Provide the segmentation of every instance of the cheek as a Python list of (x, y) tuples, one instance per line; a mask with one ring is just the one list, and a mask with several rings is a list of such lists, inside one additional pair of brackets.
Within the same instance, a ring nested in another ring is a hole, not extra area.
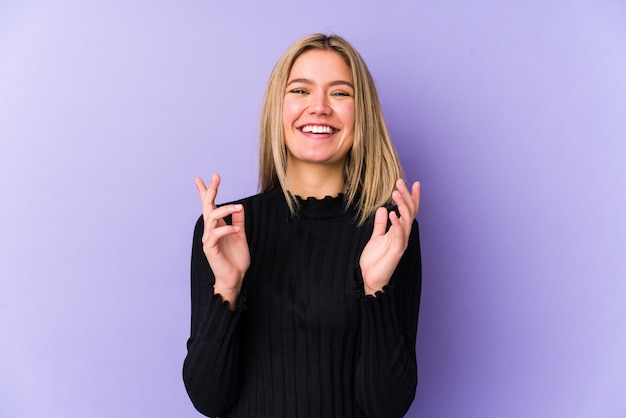
[(294, 103), (286, 99), (283, 101), (282, 114), (282, 129), (284, 137), (285, 145), (288, 146), (291, 142), (292, 128), (296, 119), (294, 109)]
[(282, 115), (283, 117), (283, 125), (288, 126), (295, 120), (298, 113), (297, 104), (292, 100), (288, 100), (286, 97), (283, 103)]
[(354, 130), (355, 122), (355, 117), (354, 106), (346, 106), (342, 111), (342, 118), (344, 123), (346, 127), (350, 127), (351, 130)]

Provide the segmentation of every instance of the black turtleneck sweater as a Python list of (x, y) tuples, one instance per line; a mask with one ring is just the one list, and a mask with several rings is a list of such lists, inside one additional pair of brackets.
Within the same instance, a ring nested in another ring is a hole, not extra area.
[(188, 352), (183, 367), (183, 376), (187, 391), (195, 407), (206, 416), (225, 418), (366, 417), (388, 418), (402, 417), (413, 400), (417, 382), (415, 344), (421, 285), (421, 263), (417, 222), (414, 221), (408, 247), (389, 284), (374, 297), (365, 295), (358, 259), (372, 232), (373, 217), (361, 227), (353, 221), (357, 211), (344, 209), (343, 197), (299, 200), (301, 206), (297, 217), (290, 216), (281, 188), (241, 200), (245, 210), (245, 227), (251, 255), (251, 264), (244, 278), (242, 291), (234, 311), (213, 292), (214, 277), (202, 249), (203, 219), (199, 218), (194, 231), (191, 270), (191, 335), (187, 343)]

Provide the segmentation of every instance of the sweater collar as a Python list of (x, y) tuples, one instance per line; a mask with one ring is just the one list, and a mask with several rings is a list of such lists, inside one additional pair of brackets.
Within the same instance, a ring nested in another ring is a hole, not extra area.
[[(296, 217), (312, 219), (322, 219), (342, 216), (349, 212), (345, 209), (345, 195), (342, 193), (336, 196), (327, 196), (321, 199), (313, 197), (303, 198), (299, 196), (295, 196), (297, 204)], [(281, 187), (277, 187), (267, 193), (273, 205), (283, 211), (289, 213), (289, 209)]]

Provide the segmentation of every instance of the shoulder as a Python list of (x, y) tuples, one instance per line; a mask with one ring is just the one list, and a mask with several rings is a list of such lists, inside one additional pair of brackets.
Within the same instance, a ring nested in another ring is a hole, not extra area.
[[(250, 209), (264, 205), (274, 193), (274, 190), (268, 192), (260, 193), (239, 199), (236, 200), (219, 203), (215, 206), (220, 207), (233, 204), (242, 204), (244, 207), (244, 209)], [(196, 221), (195, 226), (196, 231), (204, 229), (203, 228), (204, 221), (201, 213)], [(230, 220), (230, 216), (226, 218)]]
[[(290, 213), (281, 188), (277, 188), (266, 192), (262, 192), (251, 196), (228, 202), (218, 204), (217, 207), (233, 204), (239, 204), (243, 205), (246, 219), (247, 228), (252, 220), (265, 222), (273, 213), (282, 215)], [(231, 217), (227, 216), (224, 220), (228, 223), (231, 223)], [(201, 216), (199, 222), (203, 224)]]
[(246, 210), (259, 210), (268, 206), (272, 206), (281, 209), (286, 207), (285, 198), (280, 188), (276, 188), (269, 191), (260, 193), (237, 200), (218, 205), (219, 206), (230, 204), (242, 204)]

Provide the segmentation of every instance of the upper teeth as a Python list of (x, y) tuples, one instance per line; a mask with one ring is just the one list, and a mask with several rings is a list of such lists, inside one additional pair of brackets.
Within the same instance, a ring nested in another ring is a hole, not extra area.
[(332, 132), (332, 128), (328, 126), (307, 125), (307, 126), (302, 127), (302, 131), (305, 132), (309, 132), (318, 134), (319, 133), (324, 133), (329, 134)]

